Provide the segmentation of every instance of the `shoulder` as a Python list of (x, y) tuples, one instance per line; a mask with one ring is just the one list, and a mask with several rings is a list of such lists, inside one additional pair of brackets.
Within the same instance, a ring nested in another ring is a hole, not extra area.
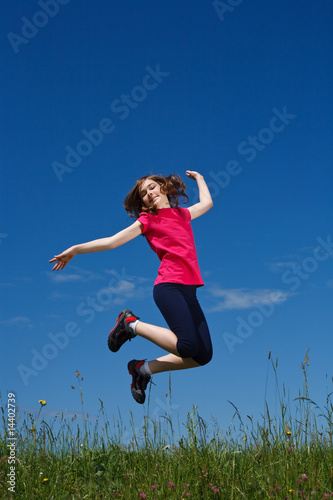
[(184, 219), (184, 220), (189, 221), (191, 220), (191, 214), (189, 209), (184, 207), (178, 207), (178, 210), (181, 215)]
[(153, 217), (152, 215), (146, 212), (141, 212), (136, 222), (138, 222), (142, 224), (142, 233), (144, 234), (148, 229), (151, 222), (151, 217)]

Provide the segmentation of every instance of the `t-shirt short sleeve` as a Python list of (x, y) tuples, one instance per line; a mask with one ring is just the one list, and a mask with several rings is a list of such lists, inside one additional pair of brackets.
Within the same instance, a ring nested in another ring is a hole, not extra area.
[(180, 210), (182, 215), (186, 221), (191, 221), (191, 214), (188, 208), (182, 207), (180, 207), (179, 210)]
[(137, 219), (143, 226), (142, 234), (144, 234), (147, 232), (149, 225), (149, 218), (147, 213), (143, 212), (141, 212), (139, 218)]

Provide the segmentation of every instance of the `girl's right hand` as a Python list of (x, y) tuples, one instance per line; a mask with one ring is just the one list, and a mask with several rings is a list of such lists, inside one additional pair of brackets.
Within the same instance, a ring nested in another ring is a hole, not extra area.
[(49, 263), (51, 263), (56, 262), (56, 263), (52, 269), (54, 271), (62, 270), (67, 264), (76, 254), (75, 247), (71, 247), (58, 255), (55, 255), (54, 258), (49, 261)]

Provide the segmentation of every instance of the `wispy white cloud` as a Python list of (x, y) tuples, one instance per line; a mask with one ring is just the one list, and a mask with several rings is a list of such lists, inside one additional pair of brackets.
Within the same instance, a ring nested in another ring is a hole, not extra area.
[(105, 279), (103, 275), (96, 273), (91, 272), (76, 266), (71, 266), (71, 269), (75, 272), (67, 273), (66, 270), (62, 271), (47, 271), (46, 274), (50, 280), (55, 283), (82, 282), (89, 282), (94, 280), (98, 280)]
[(59, 283), (79, 281), (83, 281), (83, 277), (81, 275), (77, 274), (58, 274), (60, 273), (54, 274), (53, 274), (49, 272), (47, 273), (50, 279), (55, 283)]
[(115, 286), (110, 287), (111, 292), (115, 294), (122, 295), (130, 295), (134, 292), (136, 287), (134, 283), (129, 281), (123, 280), (119, 280), (121, 281), (116, 282)]
[(142, 300), (152, 295), (152, 280), (144, 277), (128, 275), (125, 268), (122, 268), (120, 272), (114, 269), (105, 270), (105, 273), (112, 276), (111, 280), (109, 281), (108, 288), (112, 293), (114, 298), (113, 302), (117, 304), (122, 304), (124, 300), (131, 299), (137, 299)]
[(72, 295), (68, 293), (63, 293), (57, 290), (56, 290), (47, 296), (48, 300), (68, 300), (73, 299), (73, 295)]
[[(96, 296), (98, 301), (101, 296), (109, 303), (103, 303), (104, 308), (112, 307), (112, 304), (122, 304), (128, 299), (139, 300), (143, 300), (152, 295), (152, 291), (153, 281), (144, 277), (128, 275), (124, 267), (120, 270), (112, 269), (105, 269), (102, 274), (92, 273), (73, 266), (72, 267), (75, 272), (70, 274), (49, 272), (47, 274), (53, 283), (90, 282), (94, 280), (102, 281), (97, 286), (94, 283), (93, 290), (84, 289), (84, 295), (88, 294), (91, 296)], [(68, 292), (68, 288), (57, 288), (48, 295), (48, 300), (69, 300), (75, 298)], [(85, 296), (80, 298), (85, 301)]]
[(62, 314), (57, 314), (51, 313), (53, 314), (49, 314), (45, 317), (48, 319), (53, 320), (51, 321), (55, 320), (59, 320), (63, 321), (63, 319), (64, 319)]
[(120, 304), (124, 302), (124, 300), (131, 299), (142, 300), (152, 295), (152, 286), (146, 286), (140, 283), (128, 282), (130, 281), (122, 280), (117, 282), (115, 286), (110, 288), (110, 289), (114, 296), (113, 302), (117, 304)]
[(211, 295), (217, 299), (217, 303), (209, 309), (210, 312), (214, 312), (226, 310), (232, 310), (247, 309), (255, 307), (259, 305), (263, 305), (272, 303), (277, 304), (285, 302), (293, 293), (284, 291), (277, 289), (257, 289), (253, 290), (245, 288), (233, 289), (222, 289), (217, 286), (206, 289)]
[(13, 282), (9, 283), (0, 283), (0, 287), (17, 287), (22, 286), (26, 283), (30, 283), (34, 280), (33, 279), (32, 277), (15, 277), (14, 279), (13, 277)]
[(268, 263), (267, 266), (272, 272), (277, 273), (283, 272), (286, 269), (290, 269), (297, 265), (298, 263), (298, 261), (282, 261), (278, 262)]
[(297, 253), (293, 254), (293, 253), (289, 254), (279, 257), (277, 257), (275, 262), (270, 262), (265, 265), (273, 272), (276, 273), (282, 273), (287, 269), (291, 269), (301, 263), (305, 255), (310, 255), (314, 253), (315, 247), (311, 246), (305, 246), (297, 249)]
[(31, 328), (32, 326), (30, 318), (23, 316), (14, 316), (16, 317), (9, 318), (5, 320), (0, 320), (0, 325), (5, 326), (11, 327), (26, 328)]

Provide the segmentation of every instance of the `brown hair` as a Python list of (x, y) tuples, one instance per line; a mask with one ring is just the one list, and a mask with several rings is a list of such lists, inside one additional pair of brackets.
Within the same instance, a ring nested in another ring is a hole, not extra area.
[(134, 186), (128, 194), (124, 201), (124, 208), (130, 216), (138, 218), (141, 212), (144, 211), (153, 214), (157, 214), (157, 208), (153, 205), (147, 207), (143, 202), (140, 193), (140, 188), (143, 182), (147, 179), (151, 179), (156, 182), (161, 186), (161, 192), (167, 195), (171, 207), (178, 207), (179, 199), (181, 196), (185, 199), (187, 204), (189, 199), (185, 192), (186, 187), (179, 176), (171, 174), (167, 177), (160, 175), (151, 175), (139, 178), (136, 182)]

